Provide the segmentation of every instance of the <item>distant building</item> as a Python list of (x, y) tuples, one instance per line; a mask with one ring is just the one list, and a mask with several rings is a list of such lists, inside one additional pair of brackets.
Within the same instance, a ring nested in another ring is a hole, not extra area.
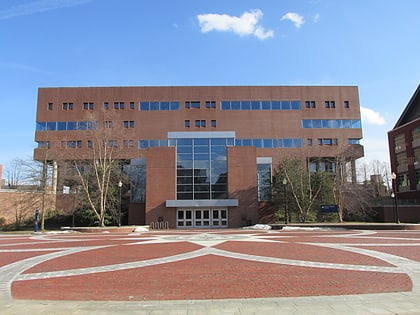
[(396, 177), (392, 184), (399, 201), (407, 203), (414, 203), (420, 205), (420, 84), (413, 95), (394, 127), (388, 134), (391, 168)]
[(394, 176), (393, 183), (393, 187), (394, 195), (397, 199), (401, 211), (403, 205), (411, 206), (409, 215), (410, 221), (420, 221), (420, 85), (419, 85), (405, 108), (397, 122), (392, 130), (388, 132), (388, 139), (391, 164), (391, 169)]
[(351, 164), (352, 179), (356, 179), (355, 160), (363, 156), (363, 148), (360, 144), (362, 133), (358, 87), (349, 86), (188, 86), (184, 87), (129, 87), (39, 88), (38, 95), (35, 141), (39, 144), (34, 153), (36, 161), (45, 161), (52, 166), (54, 179), (52, 189), (57, 192), (63, 191), (60, 169), (57, 160), (91, 159), (91, 129), (104, 128), (114, 131), (114, 138), (108, 140), (104, 145), (122, 149), (120, 158), (124, 160), (124, 169), (131, 179), (129, 204), (123, 205), (128, 211), (128, 224), (148, 224), (159, 221), (168, 222), (170, 228), (193, 228), (238, 227), (263, 222), (262, 214), (267, 212), (272, 173), (281, 159), (298, 157), (306, 161), (311, 172), (319, 169), (326, 172), (337, 172), (337, 155)]

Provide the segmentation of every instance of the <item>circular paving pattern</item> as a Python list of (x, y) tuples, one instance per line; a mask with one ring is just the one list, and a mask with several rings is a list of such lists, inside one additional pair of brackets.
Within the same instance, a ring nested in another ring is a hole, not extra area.
[(419, 288), (420, 260), (420, 231), (358, 231), (336, 230), (300, 231), (287, 230), (273, 231), (237, 230), (171, 230), (123, 234), (79, 234), (75, 233), (16, 236), (0, 235), (0, 299), (70, 300), (129, 301), (223, 299), (289, 297), (400, 292), (411, 292)]

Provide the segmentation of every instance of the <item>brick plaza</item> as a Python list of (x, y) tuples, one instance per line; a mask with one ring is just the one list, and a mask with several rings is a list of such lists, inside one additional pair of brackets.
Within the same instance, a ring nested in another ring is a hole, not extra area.
[[(13, 305), (22, 301), (126, 301), (132, 303), (164, 303), (188, 301), (219, 301), (234, 300), (259, 301), (263, 299), (320, 297), (341, 298), (357, 296), (383, 295), (384, 300), (397, 294), (412, 297), (419, 297), (420, 273), (420, 231), (379, 231), (333, 230), (281, 230), (277, 231), (239, 230), (173, 230), (132, 233), (102, 233), (98, 234), (74, 233), (19, 235), (0, 235), (0, 299)], [(414, 311), (418, 305), (403, 306)]]

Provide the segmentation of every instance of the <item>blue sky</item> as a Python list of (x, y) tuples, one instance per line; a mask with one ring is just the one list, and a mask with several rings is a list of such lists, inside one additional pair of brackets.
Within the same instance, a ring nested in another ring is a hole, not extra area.
[(14, 157), (31, 158), (35, 146), (34, 137), (37, 91), (38, 87), (74, 86), (177, 85), (355, 85), (359, 87), (362, 110), (365, 153), (365, 162), (373, 160), (388, 161), (387, 132), (392, 128), (420, 82), (420, 26), (419, 22), (420, 0), (240, 0), (152, 0), (0, 0), (0, 134), (2, 145), (0, 163), (6, 167)]

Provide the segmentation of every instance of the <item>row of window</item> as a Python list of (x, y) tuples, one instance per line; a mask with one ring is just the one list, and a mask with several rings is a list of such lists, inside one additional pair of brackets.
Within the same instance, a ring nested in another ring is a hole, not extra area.
[[(194, 125), (194, 126), (199, 128), (203, 128), (207, 127), (207, 121), (205, 120), (195, 120)], [(191, 127), (191, 123), (190, 120), (185, 120), (184, 123), (184, 127), (189, 128)], [(213, 127), (217, 127), (217, 121), (215, 120), (211, 120), (210, 122), (210, 126)]]
[[(336, 103), (337, 102), (328, 100), (324, 102), (324, 107), (327, 108), (336, 108)], [(316, 101), (305, 101), (305, 108), (316, 108)], [(350, 108), (350, 102), (347, 100), (346, 99), (343, 103), (343, 107), (346, 108)]]
[[(338, 144), (338, 139), (336, 138), (318, 138), (317, 140), (317, 144), (320, 145), (337, 146)], [(312, 144), (313, 146), (313, 142), (312, 138), (308, 138), (307, 140), (307, 144), (311, 146)]]
[[(300, 101), (294, 100), (258, 100), (256, 101), (245, 100), (241, 101), (221, 101), (221, 109), (224, 110), (298, 110), (302, 107)], [(144, 111), (159, 111), (180, 110), (180, 101), (143, 101), (138, 103), (139, 110)], [(185, 101), (185, 108), (190, 109), (197, 109), (201, 108), (201, 101)], [(62, 110), (74, 110), (74, 102), (62, 102)], [(81, 109), (88, 110), (93, 110), (95, 106), (94, 102), (84, 102)], [(113, 108), (119, 110), (127, 108), (125, 102), (113, 102)], [(205, 101), (205, 108), (212, 109), (216, 109), (216, 101)], [(336, 108), (336, 102), (328, 100), (324, 104), (324, 108)], [(316, 108), (316, 101), (305, 101), (305, 108)], [(128, 102), (128, 108), (134, 110), (137, 106), (137, 102)], [(104, 102), (102, 107), (106, 110), (110, 109), (112, 105), (108, 102)], [(343, 101), (343, 108), (349, 108), (350, 104), (349, 101)], [(48, 110), (54, 110), (54, 103), (48, 103)]]
[(321, 128), (348, 128), (357, 129), (361, 128), (361, 120), (355, 119), (309, 119), (307, 120), (302, 120), (302, 128), (314, 128), (312, 129)]
[(246, 100), (242, 101), (221, 101), (221, 109), (224, 110), (299, 110), (301, 107), (300, 101), (294, 100), (267, 100), (255, 101)]
[[(92, 130), (97, 128), (97, 123), (89, 121), (69, 121), (65, 122), (36, 122), (36, 131), (60, 131), (83, 130)], [(361, 120), (349, 120), (343, 119), (339, 120), (323, 119), (315, 119), (313, 120), (302, 120), (302, 127), (305, 128), (361, 128)], [(134, 128), (135, 123), (133, 119), (128, 121), (123, 121), (123, 128)], [(207, 123), (206, 120), (195, 120), (194, 125), (196, 127), (207, 127)], [(105, 128), (113, 128), (113, 121), (104, 121), (103, 123)], [(188, 128), (191, 127), (191, 120), (184, 120), (184, 126)], [(210, 127), (216, 127), (217, 124), (216, 120), (210, 120)]]
[[(254, 146), (257, 148), (302, 148), (303, 144), (302, 139), (294, 138), (287, 138), (283, 139), (238, 139), (234, 140), (235, 146)], [(123, 140), (123, 147), (135, 147), (135, 142), (138, 142), (138, 147), (141, 149), (145, 149), (151, 147), (162, 147), (175, 146), (170, 140)], [(338, 145), (338, 139), (334, 138), (317, 138), (317, 145), (335, 146)], [(82, 148), (82, 141), (69, 141), (64, 145), (65, 141), (62, 142), (62, 147), (75, 148)], [(397, 165), (404, 165), (408, 162), (405, 157), (397, 155)], [(50, 148), (50, 141), (42, 141), (38, 142), (38, 148)], [(360, 139), (349, 138), (347, 144), (360, 144)], [(113, 147), (118, 147), (118, 142), (115, 139), (107, 144)], [(307, 142), (309, 146), (313, 145), (313, 139), (308, 137)], [(420, 162), (420, 149), (417, 155), (416, 153), (416, 160)], [(92, 142), (88, 140), (87, 147), (92, 147)]]
[[(176, 101), (165, 101), (163, 102), (140, 102), (138, 106), (139, 110), (180, 110), (180, 102)], [(113, 102), (113, 105), (108, 102), (104, 102), (102, 107), (106, 110), (113, 108), (117, 110), (123, 110), (127, 107), (125, 102)], [(81, 105), (83, 110), (94, 110), (95, 106), (95, 102), (85, 102)], [(62, 102), (62, 110), (73, 110), (75, 107), (73, 102)], [(137, 106), (136, 102), (129, 102), (127, 108), (134, 110)], [(54, 103), (48, 103), (46, 108), (50, 111), (54, 110)]]
[[(406, 149), (406, 145), (405, 134), (400, 134), (393, 137), (395, 151), (405, 150)], [(411, 130), (411, 140), (412, 142), (420, 140), (420, 127), (415, 127), (415, 128)]]

